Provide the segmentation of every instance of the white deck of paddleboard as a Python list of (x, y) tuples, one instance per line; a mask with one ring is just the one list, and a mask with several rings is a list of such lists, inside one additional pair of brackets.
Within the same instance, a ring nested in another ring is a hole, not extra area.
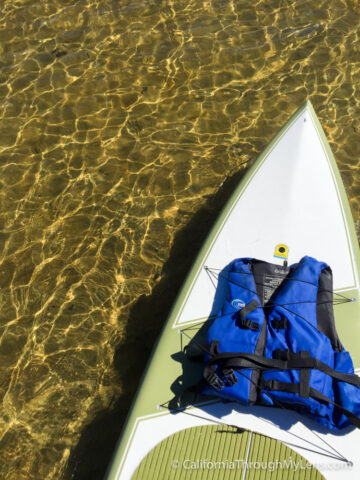
[[(302, 256), (309, 255), (328, 263), (333, 271), (334, 289), (340, 292), (360, 287), (347, 225), (336, 180), (327, 151), (308, 106), (298, 114), (279, 138), (272, 145), (239, 194), (232, 209), (224, 219), (218, 234), (209, 247), (204, 262), (200, 266), (186, 297), (173, 324), (173, 329), (194, 323), (200, 318), (216, 312), (217, 306), (213, 306), (215, 290), (203, 266), (222, 269), (236, 257), (253, 257), (276, 263), (273, 250), (277, 244), (286, 244), (289, 248), (289, 264), (298, 262)], [(264, 434), (284, 442), (304, 457), (329, 480), (338, 480), (340, 474), (344, 480), (358, 480), (360, 476), (359, 447), (360, 443), (360, 430), (356, 429), (338, 435), (327, 429), (316, 428), (317, 437), (304, 427), (314, 428), (312, 421), (295, 413), (273, 408), (270, 421), (268, 409), (261, 407), (243, 407), (238, 404), (216, 402), (190, 410), (199, 417), (183, 413), (171, 414), (167, 411), (139, 418), (134, 425), (116, 479), (129, 480), (141, 461), (152, 448), (168, 436), (184, 428), (212, 423), (212, 419)], [(327, 456), (321, 448), (331, 451), (319, 438), (323, 439), (355, 465), (349, 467), (343, 462)], [(294, 423), (294, 416), (300, 419)]]
[(286, 244), (289, 248), (289, 264), (296, 263), (305, 255), (312, 256), (329, 264), (333, 271), (334, 287), (336, 291), (357, 288), (359, 284), (353, 258), (352, 248), (336, 181), (325, 146), (317, 129), (310, 111), (306, 108), (299, 114), (269, 151), (238, 196), (233, 208), (225, 219), (217, 237), (209, 248), (206, 257), (175, 321), (174, 327), (187, 324), (215, 312), (213, 306), (214, 290), (203, 266), (222, 269), (235, 258), (252, 257), (275, 263), (282, 260), (274, 260), (274, 249), (277, 244)]
[[(170, 414), (168, 411), (147, 417), (139, 418), (134, 427), (131, 438), (131, 447), (127, 453), (126, 461), (121, 470), (121, 476), (116, 477), (120, 480), (130, 480), (141, 461), (154, 447), (168, 436), (186, 428), (218, 423), (219, 419), (229, 425), (236, 425), (243, 429), (263, 434), (281, 441), (297, 452), (322, 473), (327, 480), (339, 480), (339, 475), (344, 480), (359, 480), (360, 476), (359, 451), (360, 439), (360, 432), (357, 428), (344, 436), (344, 432), (340, 435), (332, 434), (325, 428), (320, 433), (318, 425), (295, 412), (289, 412), (279, 409), (271, 409), (271, 421), (269, 417), (269, 409), (265, 407), (244, 407), (238, 404), (218, 402), (189, 410), (190, 416), (186, 413)], [(239, 463), (246, 462), (248, 458), (237, 458), (232, 455), (221, 460)], [(297, 470), (307, 470), (305, 462), (297, 466), (292, 464), (289, 468), (293, 472)], [(353, 463), (352, 467), (343, 461), (336, 459), (339, 454), (345, 456), (348, 461)], [(316, 427), (316, 436), (308, 430)], [(190, 460), (207, 460), (192, 458)], [(321, 439), (327, 442), (328, 446)]]

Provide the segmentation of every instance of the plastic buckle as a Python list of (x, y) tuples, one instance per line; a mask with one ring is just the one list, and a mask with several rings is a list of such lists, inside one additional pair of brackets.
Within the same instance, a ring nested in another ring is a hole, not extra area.
[(274, 380), (272, 379), (268, 381), (265, 381), (264, 383), (263, 389), (264, 387), (264, 389), (273, 390), (274, 386)]
[(233, 369), (224, 369), (223, 372), (223, 374), (225, 378), (227, 383), (231, 386), (232, 386), (237, 383), (238, 380), (235, 374)]
[(207, 378), (206, 379), (207, 383), (213, 388), (217, 391), (221, 391), (224, 386), (224, 383), (217, 374), (213, 373)]

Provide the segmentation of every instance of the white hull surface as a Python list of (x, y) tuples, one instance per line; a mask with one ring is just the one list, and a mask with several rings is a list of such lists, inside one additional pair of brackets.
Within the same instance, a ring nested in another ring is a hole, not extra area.
[[(276, 140), (249, 177), (223, 222), (203, 261), (205, 265), (221, 269), (236, 257), (251, 257), (274, 262), (274, 247), (281, 242), (289, 247), (289, 263), (295, 263), (305, 254), (326, 262), (333, 270), (335, 290), (348, 290), (358, 286), (358, 275), (354, 263), (354, 254), (337, 183), (329, 154), (317, 128), (316, 121), (308, 107), (300, 112)], [(177, 318), (174, 325), (182, 325), (209, 314), (209, 307), (213, 302), (214, 293), (203, 266), (199, 264), (199, 273)]]

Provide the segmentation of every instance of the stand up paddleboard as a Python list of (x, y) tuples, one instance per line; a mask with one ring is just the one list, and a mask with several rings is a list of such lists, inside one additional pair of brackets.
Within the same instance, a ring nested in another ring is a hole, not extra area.
[(282, 265), (285, 258), (291, 265), (306, 255), (328, 263), (333, 270), (334, 292), (355, 301), (334, 304), (336, 326), (340, 339), (353, 358), (355, 372), (360, 366), (359, 246), (345, 190), (331, 150), (311, 104), (307, 102), (292, 117), (249, 170), (217, 221), (199, 255), (180, 293), (153, 354), (127, 422), (107, 476), (108, 480), (151, 479), (225, 479), (296, 478), (337, 480), (340, 474), (343, 480), (360, 479), (360, 430), (351, 427), (335, 432), (294, 411), (258, 406), (248, 407), (210, 397), (198, 399), (183, 391), (201, 378), (202, 366), (187, 359), (183, 352), (185, 346), (195, 339), (200, 343), (213, 316), (218, 313), (225, 293), (213, 272), (223, 270), (234, 258), (251, 257)]

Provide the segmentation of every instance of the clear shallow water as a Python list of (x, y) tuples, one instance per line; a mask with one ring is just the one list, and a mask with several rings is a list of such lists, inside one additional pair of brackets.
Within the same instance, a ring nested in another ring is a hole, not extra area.
[[(348, 193), (355, 221), (360, 222), (359, 187), (360, 119), (360, 10), (356, 1), (181, 1), (131, 1), (116, 2), (24, 1), (2, 2), (0, 21), (0, 391), (0, 477), (7, 480), (71, 478), (66, 465), (83, 431), (96, 417), (124, 399), (123, 409), (128, 406), (140, 372), (163, 319), (161, 315), (179, 286), (175, 281), (165, 288), (166, 280), (182, 261), (182, 245), (200, 242), (183, 234), (207, 229), (223, 189), (232, 190), (231, 178), (256, 158), (279, 128), (307, 98), (312, 101), (335, 154)], [(148, 299), (157, 288), (156, 310), (145, 313)], [(129, 374), (135, 359), (139, 363), (134, 375)]]

